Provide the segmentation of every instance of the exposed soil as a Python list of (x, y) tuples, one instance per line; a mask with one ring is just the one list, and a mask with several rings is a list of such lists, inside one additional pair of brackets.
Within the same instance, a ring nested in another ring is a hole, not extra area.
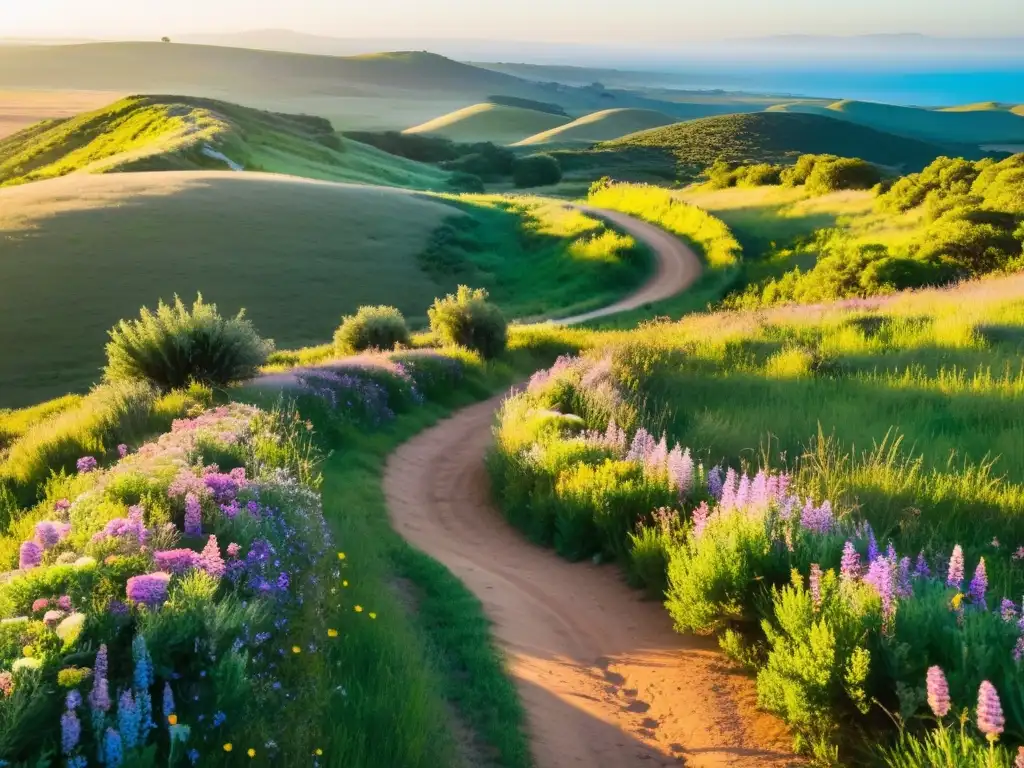
[(753, 681), (730, 670), (711, 639), (675, 634), (663, 607), (625, 586), (616, 567), (569, 563), (527, 542), (493, 507), (484, 461), (500, 396), (463, 410), (403, 445), (388, 460), (384, 485), (392, 525), (409, 541), (447, 566), (481, 600), (508, 661), (527, 713), (530, 740), (538, 768), (573, 766), (604, 768), (662, 765), (713, 766), (782, 766), (795, 764), (782, 723), (756, 710)]

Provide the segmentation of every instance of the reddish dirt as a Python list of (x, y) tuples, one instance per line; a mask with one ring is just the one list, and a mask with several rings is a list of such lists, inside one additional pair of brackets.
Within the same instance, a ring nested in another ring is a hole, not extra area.
[(401, 446), (388, 460), (384, 484), (392, 524), (408, 541), (446, 565), (483, 603), (525, 706), (533, 753), (538, 768), (622, 768), (658, 765), (716, 766), (783, 766), (795, 764), (786, 730), (776, 719), (756, 711), (753, 681), (730, 670), (712, 640), (674, 633), (664, 607), (625, 586), (616, 567), (569, 563), (527, 542), (493, 507), (483, 458), (490, 444), (493, 419), (501, 397), (465, 409)]

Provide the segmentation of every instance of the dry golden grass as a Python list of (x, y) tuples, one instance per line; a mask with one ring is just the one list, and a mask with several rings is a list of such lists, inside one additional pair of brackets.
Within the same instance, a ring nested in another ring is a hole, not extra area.
[(12, 134), (42, 120), (70, 117), (80, 113), (95, 110), (121, 98), (126, 94), (110, 91), (84, 90), (6, 90), (0, 90), (0, 139)]

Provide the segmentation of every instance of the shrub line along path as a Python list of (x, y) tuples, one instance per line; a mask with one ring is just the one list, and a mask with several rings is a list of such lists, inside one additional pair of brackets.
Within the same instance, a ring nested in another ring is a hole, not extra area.
[[(778, 720), (757, 711), (753, 681), (730, 670), (713, 640), (675, 634), (664, 607), (625, 586), (617, 567), (568, 562), (527, 542), (494, 508), (484, 462), (495, 414), (503, 395), (464, 409), (404, 444), (389, 457), (383, 485), (394, 528), (412, 544), (447, 566), (482, 601), (525, 708), (532, 751), (537, 768), (616, 768), (659, 765), (718, 766), (782, 766), (794, 763), (787, 732)], [(571, 324), (631, 309), (687, 289), (701, 273), (701, 263), (687, 245), (662, 230), (619, 213), (583, 207), (584, 212), (605, 218), (654, 249), (658, 263), (655, 276), (635, 294), (605, 309), (558, 321)]]

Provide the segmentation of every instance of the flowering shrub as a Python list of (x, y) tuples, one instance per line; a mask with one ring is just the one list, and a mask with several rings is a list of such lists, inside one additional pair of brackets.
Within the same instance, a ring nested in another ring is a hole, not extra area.
[[(985, 557), (969, 563), (961, 547), (951, 543), (946, 552), (900, 554), (891, 542), (880, 543), (870, 525), (855, 511), (841, 510), (801, 488), (800, 477), (762, 469), (752, 475), (721, 466), (706, 470), (688, 451), (639, 427), (625, 433), (618, 424), (637, 420), (627, 390), (608, 359), (565, 358), (532, 379), (528, 389), (505, 402), (495, 431), (496, 446), (489, 462), (497, 494), (511, 521), (531, 532), (548, 531), (541, 539), (572, 558), (600, 552), (618, 556), (641, 586), (662, 591), (678, 630), (686, 632), (722, 632), (724, 648), (756, 668), (759, 703), (791, 723), (800, 745), (825, 764), (839, 761), (844, 725), (885, 709), (909, 724), (930, 704), (937, 717), (949, 712), (949, 700), (966, 702), (982, 688), (975, 730), (993, 745), (998, 737), (1024, 735), (1024, 605), (991, 594)], [(903, 734), (900, 748), (884, 757), (890, 765), (982, 765), (970, 731), (959, 736)], [(955, 744), (964, 757), (962, 761), (910, 761)], [(990, 750), (994, 765), (1010, 764), (1006, 754)], [(736, 629), (744, 631), (753, 646), (740, 642)], [(945, 670), (940, 684), (930, 666)]]
[[(322, 514), (304, 429), (286, 430), (292, 420), (245, 405), (229, 405), (174, 422), (171, 431), (125, 455), (109, 469), (90, 467), (84, 491), (53, 506), (54, 519), (35, 523), (33, 538), (22, 542), (19, 568), (0, 579), (0, 762), (34, 764), (48, 754), (59, 755), (66, 766), (196, 764), (233, 742), (266, 756), (272, 764), (307, 764), (318, 747), (316, 733), (283, 725), (302, 720), (332, 680), (315, 659), (339, 631), (341, 561), (326, 557), (332, 541)], [(208, 461), (213, 455), (238, 465), (221, 468)]]

